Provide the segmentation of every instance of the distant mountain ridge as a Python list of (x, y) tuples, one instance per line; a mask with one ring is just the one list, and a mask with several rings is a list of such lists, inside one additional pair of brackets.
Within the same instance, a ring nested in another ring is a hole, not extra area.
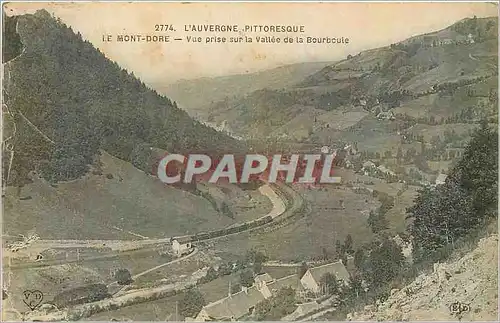
[(166, 86), (159, 83), (156, 87), (159, 91), (168, 95), (183, 104), (180, 106), (193, 116), (199, 115), (206, 118), (206, 113), (203, 109), (208, 104), (229, 98), (238, 97), (259, 89), (266, 88), (280, 88), (294, 85), (308, 75), (316, 72), (330, 63), (328, 62), (307, 62), (303, 63), (291, 64), (258, 72), (215, 77), (211, 78), (207, 77), (189, 80), (181, 80)]
[[(343, 129), (354, 125), (371, 113), (376, 117), (381, 112), (392, 110), (396, 113), (407, 114), (411, 117), (419, 115), (419, 109), (438, 119), (448, 117), (476, 105), (480, 114), (489, 115), (494, 111), (482, 108), (481, 98), (470, 95), (458, 98), (454, 92), (480, 92), (497, 89), (498, 44), (497, 33), (498, 22), (496, 17), (464, 19), (442, 30), (421, 35), (388, 46), (365, 51), (324, 67), (316, 72), (307, 74), (300, 80), (296, 79), (251, 91), (247, 91), (241, 95), (228, 96), (217, 102), (205, 104), (203, 108), (196, 107), (196, 111), (215, 124), (225, 123), (232, 129), (237, 129), (240, 136), (249, 137), (284, 137), (294, 140), (306, 140), (314, 137), (322, 141), (327, 137), (344, 136)], [(197, 88), (195, 81), (191, 88), (186, 88), (186, 94)], [(212, 91), (217, 92), (218, 88), (214, 84)], [(205, 91), (210, 91), (207, 83)], [(189, 111), (195, 108), (185, 107)], [(184, 108), (185, 103), (179, 99)], [(242, 83), (250, 81), (250, 77)]]

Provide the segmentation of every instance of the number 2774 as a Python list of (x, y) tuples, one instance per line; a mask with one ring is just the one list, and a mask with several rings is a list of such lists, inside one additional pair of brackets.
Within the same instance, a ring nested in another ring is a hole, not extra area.
[(156, 32), (167, 31), (175, 31), (173, 25), (169, 24), (156, 24), (154, 27), (154, 28)]

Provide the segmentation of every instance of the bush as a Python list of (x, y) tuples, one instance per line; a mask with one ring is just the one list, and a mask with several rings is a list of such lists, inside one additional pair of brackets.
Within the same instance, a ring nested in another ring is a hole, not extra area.
[(119, 269), (115, 274), (115, 279), (116, 279), (118, 284), (121, 285), (128, 285), (133, 282), (131, 275), (128, 269)]
[(93, 284), (85, 286), (75, 288), (63, 292), (55, 296), (52, 303), (59, 308), (62, 308), (67, 306), (87, 303), (101, 300), (110, 296), (107, 289), (107, 286), (103, 284)]
[(254, 278), (251, 270), (246, 270), (240, 273), (240, 281), (241, 285), (246, 287), (250, 287), (252, 286), (254, 282)]
[(280, 290), (276, 295), (257, 304), (255, 308), (256, 319), (260, 321), (264, 320), (271, 321), (277, 321), (281, 318), (293, 312), (297, 307), (295, 304), (296, 303), (295, 296), (295, 292), (291, 287), (287, 287)]
[(190, 288), (185, 292), (184, 296), (179, 303), (179, 310), (181, 315), (185, 317), (195, 317), (203, 307), (206, 303), (200, 291), (194, 288)]

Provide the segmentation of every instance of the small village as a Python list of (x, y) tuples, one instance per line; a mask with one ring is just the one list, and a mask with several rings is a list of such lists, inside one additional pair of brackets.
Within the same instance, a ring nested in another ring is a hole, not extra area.
[(336, 299), (336, 295), (330, 295), (327, 284), (325, 284), (325, 278), (330, 277), (334, 277), (339, 283), (340, 288), (348, 287), (350, 280), (350, 275), (348, 271), (349, 263), (352, 268), (353, 257), (350, 257), (345, 265), (341, 260), (310, 268), (300, 277), (296, 274), (277, 279), (273, 279), (269, 274), (265, 273), (260, 274), (254, 277), (254, 284), (250, 287), (242, 287), (241, 291), (232, 294), (230, 285), (229, 287), (228, 296), (215, 302), (205, 305), (194, 319), (188, 317), (185, 321), (194, 321), (198, 322), (211, 321), (233, 321), (240, 320), (244, 318), (250, 320), (257, 305), (263, 301), (272, 297), (276, 297), (283, 289), (288, 289), (293, 290), (295, 297), (298, 301), (296, 310), (282, 319), (287, 321), (297, 320), (302, 316), (316, 312), (324, 308), (332, 308)]

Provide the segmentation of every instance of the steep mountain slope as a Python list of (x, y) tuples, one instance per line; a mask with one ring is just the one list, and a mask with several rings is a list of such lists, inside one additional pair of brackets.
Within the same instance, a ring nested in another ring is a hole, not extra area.
[(435, 263), (433, 273), (419, 275), (414, 281), (400, 290), (393, 290), (390, 297), (385, 301), (379, 304), (366, 306), (363, 313), (348, 314), (348, 319), (354, 321), (454, 321), (458, 320), (465, 321), (497, 321), (498, 315), (498, 235), (493, 235), (481, 240), (476, 249), (468, 253), (460, 259), (446, 263)]
[[(135, 166), (150, 173), (151, 146), (178, 152), (235, 150), (241, 147), (241, 143), (191, 119), (186, 112), (177, 108), (176, 103), (148, 88), (132, 74), (122, 69), (65, 25), (42, 10), (32, 14), (7, 19), (15, 20), (15, 27), (5, 32), (16, 32), (23, 46), (22, 53), (4, 64), (5, 76), (4, 88), (5, 102), (18, 128), (13, 141), (15, 157), (13, 161), (10, 180), (11, 184), (21, 185), (26, 182), (29, 171), (36, 170), (45, 178), (51, 181), (75, 179), (83, 175), (94, 161), (100, 148), (119, 158), (132, 162)], [(17, 44), (7, 43), (4, 47), (4, 52), (12, 53)], [(17, 39), (12, 36), (3, 39)]]
[[(208, 78), (204, 78), (189, 80), (182, 80), (168, 86), (163, 90), (159, 90), (179, 102), (182, 102), (182, 108), (186, 110), (190, 115), (197, 116), (203, 119), (207, 117), (207, 110), (205, 109), (208, 104), (222, 100), (226, 98), (240, 97), (248, 93), (264, 88), (281, 88), (294, 85), (305, 77), (318, 71), (330, 63), (324, 62), (308, 62), (283, 66), (276, 68), (259, 72), (245, 74)], [(161, 89), (165, 85), (159, 84), (156, 88)]]
[[(346, 134), (343, 130), (363, 119), (369, 113), (376, 115), (381, 112), (390, 110), (395, 114), (407, 115), (411, 117), (421, 114), (440, 118), (454, 116), (471, 107), (477, 109), (472, 119), (496, 114), (488, 99), (497, 89), (497, 64), (498, 44), (496, 32), (498, 24), (496, 18), (473, 18), (463, 20), (441, 31), (414, 37), (402, 42), (381, 48), (365, 51), (328, 66), (298, 82), (294, 86), (282, 85), (286, 89), (267, 88), (256, 91), (239, 98), (229, 98), (206, 106), (210, 120), (218, 124), (224, 122), (239, 135), (248, 136), (262, 135), (285, 136), (295, 140), (308, 138), (324, 142), (328, 136), (341, 137)], [(347, 114), (348, 124), (336, 121), (345, 119)]]
[(45, 239), (125, 239), (158, 238), (185, 234), (193, 231), (216, 227), (221, 228), (235, 222), (229, 218), (217, 213), (207, 200), (193, 194), (164, 185), (161, 181), (138, 170), (128, 163), (104, 153), (101, 157), (100, 175), (93, 171), (81, 178), (51, 186), (41, 179), (34, 178), (32, 183), (25, 185), (22, 190), (21, 200), (15, 193), (14, 188), (9, 187), (3, 200), (3, 217), (5, 234), (13, 236), (35, 230), (37, 234)]

